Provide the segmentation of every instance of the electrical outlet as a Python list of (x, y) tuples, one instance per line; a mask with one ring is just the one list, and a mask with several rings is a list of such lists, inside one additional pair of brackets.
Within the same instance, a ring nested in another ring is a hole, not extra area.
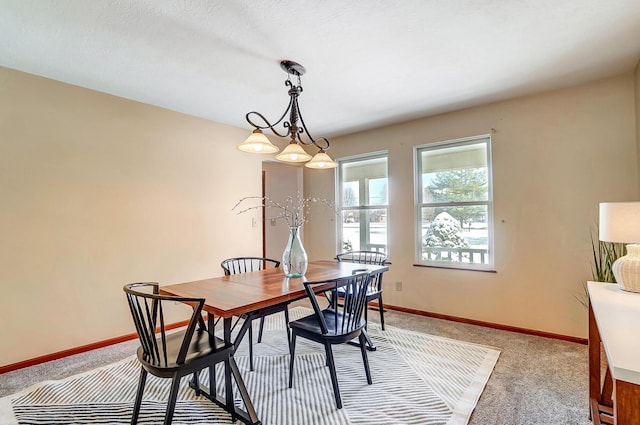
[(395, 284), (395, 290), (398, 291), (402, 291), (402, 281), (396, 281)]

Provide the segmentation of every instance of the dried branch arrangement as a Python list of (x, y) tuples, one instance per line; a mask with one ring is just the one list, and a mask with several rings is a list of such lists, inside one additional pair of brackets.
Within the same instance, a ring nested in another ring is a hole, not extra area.
[[(289, 196), (282, 204), (274, 201), (268, 197), (258, 196), (248, 196), (240, 199), (231, 210), (238, 210), (237, 214), (241, 214), (251, 210), (265, 208), (275, 214), (266, 219), (281, 219), (285, 221), (289, 227), (297, 227), (301, 226), (307, 222), (307, 218), (310, 212), (310, 206), (314, 203), (321, 203), (327, 206), (337, 215), (335, 204), (323, 198), (310, 197), (304, 198), (298, 193), (295, 197)], [(246, 207), (246, 204), (257, 203), (257, 205), (253, 205)]]

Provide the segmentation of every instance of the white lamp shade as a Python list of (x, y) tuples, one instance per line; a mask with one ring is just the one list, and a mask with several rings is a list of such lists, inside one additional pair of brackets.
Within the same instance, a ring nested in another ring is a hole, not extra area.
[(328, 169), (337, 167), (338, 164), (331, 159), (325, 152), (321, 150), (321, 151), (316, 154), (309, 162), (304, 165), (309, 168), (319, 169), (323, 169), (327, 168)]
[(312, 157), (298, 144), (294, 142), (295, 143), (289, 143), (282, 152), (275, 157), (277, 160), (285, 162), (292, 162), (296, 163), (309, 161)]
[(599, 214), (599, 239), (606, 242), (629, 243), (640, 243), (640, 202), (614, 202), (610, 203), (600, 203)]
[(271, 143), (269, 139), (263, 134), (261, 130), (257, 129), (252, 132), (252, 133), (246, 140), (237, 146), (237, 150), (238, 149), (244, 152), (255, 153), (264, 153), (268, 154), (278, 152), (279, 148)]

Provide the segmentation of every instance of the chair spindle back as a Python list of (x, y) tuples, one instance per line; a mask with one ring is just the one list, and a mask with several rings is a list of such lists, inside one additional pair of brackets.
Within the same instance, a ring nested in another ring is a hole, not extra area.
[(365, 264), (380, 265), (384, 265), (387, 260), (387, 255), (381, 252), (371, 251), (350, 251), (338, 254), (337, 254), (336, 258), (340, 261), (358, 263)]
[[(187, 352), (195, 330), (198, 323), (205, 300), (200, 298), (189, 298), (159, 295), (159, 285), (155, 282), (125, 284), (123, 289), (126, 294), (132, 316), (146, 360), (150, 363), (159, 366), (166, 366), (171, 363), (184, 364)], [(164, 315), (164, 305), (175, 302), (188, 303), (194, 308), (178, 353), (171, 359), (167, 350), (167, 338)], [(147, 291), (141, 291), (137, 289), (142, 287)], [(155, 335), (159, 333), (159, 338)]]
[[(346, 334), (354, 331), (358, 328), (363, 326), (362, 319), (366, 306), (367, 294), (367, 290), (371, 277), (367, 271), (353, 275), (329, 281), (313, 282), (304, 282), (305, 289), (309, 298), (320, 326), (323, 334), (331, 332), (335, 334)], [(318, 302), (317, 296), (314, 290), (314, 286), (324, 286), (323, 292), (332, 292), (335, 298), (339, 288), (343, 299), (343, 303), (333, 305), (325, 311), (328, 316), (333, 316), (332, 328), (327, 322)]]
[(279, 267), (281, 261), (260, 257), (238, 257), (236, 258), (230, 258), (222, 261), (221, 266), (226, 276), (242, 273), (256, 271), (265, 269), (268, 266), (275, 267)]
[[(348, 262), (373, 265), (386, 265), (387, 257), (384, 253), (372, 251), (351, 251), (338, 254), (336, 257), (339, 262)], [(372, 272), (372, 278), (370, 282), (370, 290), (375, 291), (382, 292), (382, 284), (383, 272)]]

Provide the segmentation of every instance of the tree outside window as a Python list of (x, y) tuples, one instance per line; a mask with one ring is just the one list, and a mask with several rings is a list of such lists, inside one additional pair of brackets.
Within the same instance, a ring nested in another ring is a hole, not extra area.
[[(487, 176), (487, 168), (473, 168), (471, 169), (465, 169), (437, 172), (432, 182), (427, 188), (431, 193), (435, 202), (472, 202), (478, 199), (486, 199), (488, 191)], [(472, 222), (475, 221), (483, 220), (485, 212), (483, 206), (468, 206), (466, 207), (450, 207), (446, 210), (460, 222), (460, 226), (470, 228)], [(437, 213), (445, 210), (445, 208), (436, 208)]]

